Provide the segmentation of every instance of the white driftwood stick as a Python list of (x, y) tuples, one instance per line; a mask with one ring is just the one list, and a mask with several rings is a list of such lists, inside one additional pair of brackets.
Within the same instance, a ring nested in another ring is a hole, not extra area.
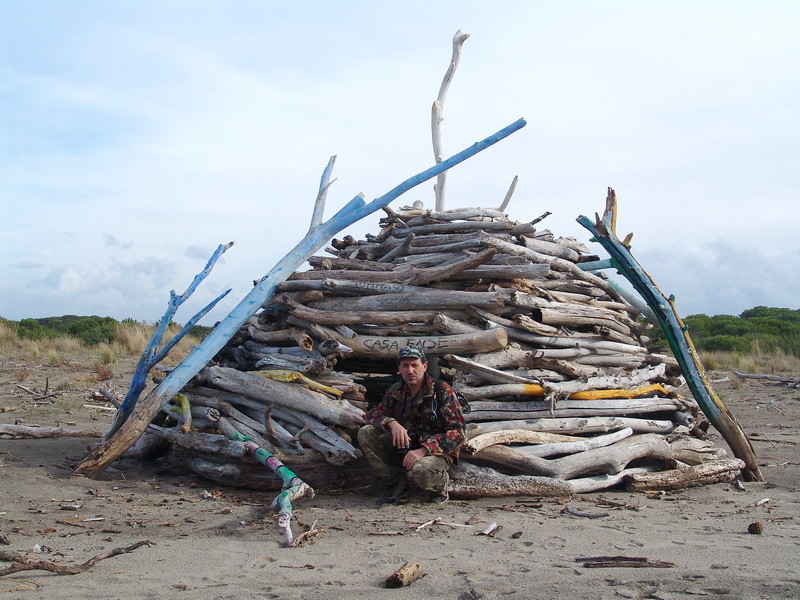
[(629, 427), (608, 434), (587, 438), (573, 439), (569, 441), (557, 441), (535, 445), (523, 446), (517, 446), (516, 449), (534, 456), (544, 458), (553, 456), (573, 454), (610, 445), (633, 435), (633, 430)]
[(519, 177), (518, 175), (515, 175), (507, 191), (503, 201), (500, 206), (498, 210), (504, 212), (509, 204), (518, 183)]
[(473, 360), (453, 354), (446, 354), (443, 358), (452, 366), (456, 366), (466, 373), (472, 373), (486, 380), (501, 383), (513, 383), (532, 384), (539, 383), (535, 379), (518, 376), (510, 373), (481, 364)]
[(310, 222), (308, 233), (312, 233), (315, 229), (321, 225), (322, 223), (328, 190), (330, 186), (335, 180), (330, 179), (336, 159), (336, 155), (330, 157), (329, 161), (322, 174), (318, 193)]
[[(399, 229), (393, 229), (390, 233), (391, 237), (401, 238), (413, 233), (416, 236), (432, 234), (461, 233), (482, 231), (494, 234), (498, 232), (514, 236), (523, 235), (532, 235), (536, 232), (533, 223), (505, 221), (470, 221), (446, 223), (437, 223)], [(492, 239), (498, 239), (494, 235)]]
[[(459, 389), (469, 401), (473, 400), (506, 396), (541, 396), (547, 393), (553, 393), (564, 396), (579, 392), (601, 390), (620, 390), (620, 398), (627, 397), (624, 392), (637, 389), (644, 384), (664, 378), (666, 373), (666, 366), (663, 364), (640, 370), (628, 376), (613, 375), (600, 377), (590, 377), (583, 381), (577, 380), (562, 382), (544, 383), (540, 385), (524, 383), (508, 383), (468, 388), (464, 387)], [(654, 390), (650, 389), (649, 394)]]
[(546, 432), (537, 432), (521, 429), (512, 429), (488, 433), (469, 439), (463, 446), (466, 451), (471, 453), (475, 453), (489, 446), (500, 444), (520, 443), (527, 444), (543, 444), (575, 442), (581, 438)]
[(611, 310), (622, 311), (635, 320), (643, 312), (634, 305), (608, 300), (600, 300), (596, 297), (567, 291), (562, 291), (550, 290), (549, 293), (553, 300), (566, 303), (570, 302), (580, 304), (595, 306)]
[[(452, 79), (460, 61), (461, 51), (464, 42), (469, 38), (469, 34), (463, 34), (459, 29), (454, 36), (452, 43), (452, 55), (451, 60), (440, 87), (439, 94), (433, 104), (431, 120), (433, 150), (436, 164), (440, 163), (444, 158), (441, 139), (441, 127), (443, 107)], [(435, 206), (437, 211), (444, 211), (444, 192), (446, 180), (446, 172), (437, 175), (437, 182), (434, 186), (435, 194)]]
[[(559, 400), (553, 405), (547, 400), (536, 400), (523, 402), (509, 401), (472, 401), (474, 396), (464, 394), (471, 402), (472, 412), (502, 413), (547, 411), (572, 410), (585, 412), (596, 410), (598, 415), (614, 413), (608, 411), (614, 411), (631, 414), (667, 411), (684, 410), (687, 405), (687, 401), (679, 399), (651, 397), (628, 399), (567, 400)], [(506, 384), (510, 386), (517, 386), (520, 384)]]
[(447, 309), (462, 310), (470, 306), (480, 306), (490, 308), (503, 308), (503, 299), (499, 294), (492, 292), (475, 292), (431, 289), (427, 288), (420, 288), (410, 292), (394, 293), (348, 298), (342, 297), (325, 299), (311, 303), (310, 307), (319, 310), (340, 311), (347, 312), (351, 311), (412, 310), (435, 310), (439, 311)]
[(521, 420), (512, 420), (476, 423), (467, 424), (467, 438), (470, 439), (481, 434), (508, 429), (526, 429), (532, 431), (552, 432), (566, 434), (578, 434), (608, 432), (630, 427), (637, 433), (657, 433), (666, 434), (671, 432), (676, 425), (671, 421), (616, 417), (589, 417), (585, 418), (569, 418)]

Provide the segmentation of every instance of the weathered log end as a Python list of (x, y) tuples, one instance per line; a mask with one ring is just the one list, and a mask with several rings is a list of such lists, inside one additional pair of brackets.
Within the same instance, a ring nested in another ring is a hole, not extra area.
[(422, 577), (426, 575), (420, 563), (409, 561), (387, 578), (386, 583), (386, 588), (398, 588), (410, 585)]

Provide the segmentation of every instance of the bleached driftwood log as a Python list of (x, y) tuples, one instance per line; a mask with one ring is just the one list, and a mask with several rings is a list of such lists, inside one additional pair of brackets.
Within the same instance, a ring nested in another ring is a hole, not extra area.
[(167, 441), (174, 445), (191, 452), (206, 453), (231, 457), (242, 457), (246, 455), (246, 449), (242, 442), (232, 440), (226, 435), (207, 433), (192, 431), (185, 433), (181, 433), (174, 428), (159, 427), (151, 424), (147, 431), (153, 433), (159, 438)]
[(703, 440), (685, 435), (681, 435), (675, 439), (668, 438), (675, 459), (688, 465), (696, 465), (715, 460), (725, 459), (727, 455), (727, 450), (714, 445), (710, 440)]
[(521, 256), (534, 263), (547, 263), (551, 269), (559, 270), (570, 274), (573, 278), (587, 282), (603, 290), (613, 299), (617, 301), (622, 300), (619, 294), (608, 282), (593, 274), (583, 271), (575, 264), (567, 260), (542, 254), (530, 249), (493, 238), (487, 237), (481, 241), (482, 245), (494, 248), (503, 253), (514, 256)]
[(643, 492), (657, 490), (672, 490), (711, 484), (721, 482), (732, 481), (741, 470), (745, 468), (745, 463), (739, 458), (718, 460), (681, 468), (658, 472), (629, 475), (626, 479), (627, 490)]
[(659, 469), (654, 465), (651, 466), (627, 468), (615, 474), (604, 474), (588, 477), (571, 479), (567, 481), (573, 493), (580, 494), (594, 492), (610, 488), (623, 482), (628, 475), (636, 474), (649, 473)]
[(791, 386), (795, 386), (800, 383), (800, 378), (796, 378), (773, 375), (765, 374), (750, 374), (737, 371), (732, 371), (736, 377), (742, 379), (758, 379), (788, 384)]
[(508, 372), (488, 366), (464, 357), (452, 354), (446, 354), (443, 358), (450, 364), (464, 372), (476, 374), (484, 380), (497, 383), (511, 383), (534, 384), (539, 382), (533, 378), (520, 376)]
[(515, 469), (525, 474), (540, 475), (569, 479), (583, 475), (599, 473), (617, 473), (633, 460), (646, 458), (652, 461), (669, 461), (672, 455), (669, 445), (662, 437), (652, 434), (645, 434), (625, 439), (611, 446), (594, 449), (552, 460), (543, 459), (509, 447), (501, 446), (493, 446), (486, 448), (475, 454), (472, 458), (484, 460), (506, 467)]
[[(560, 383), (544, 383), (540, 385), (533, 383), (508, 383), (475, 387), (462, 386), (458, 389), (467, 399), (488, 398), (504, 396), (542, 396), (550, 393), (554, 393), (564, 397), (568, 396), (576, 399), (625, 398), (629, 399), (657, 392), (667, 396), (667, 390), (660, 385), (652, 385), (651, 382), (666, 380), (664, 364), (634, 371), (627, 375), (615, 375), (592, 377)], [(688, 406), (695, 405), (690, 400), (682, 403)], [(642, 384), (651, 384), (641, 388)]]
[(434, 317), (439, 314), (439, 310), (365, 311), (330, 311), (311, 308), (284, 296), (280, 301), (290, 308), (292, 315), (305, 321), (322, 325), (346, 325), (350, 326), (364, 324), (387, 325), (404, 325), (415, 322), (422, 323), (432, 322)]
[(496, 330), (449, 336), (419, 336), (397, 337), (359, 335), (348, 337), (339, 333), (334, 329), (321, 326), (309, 325), (309, 329), (321, 338), (335, 340), (352, 348), (354, 357), (363, 357), (373, 359), (394, 359), (399, 349), (407, 345), (418, 346), (431, 355), (454, 352), (467, 353), (486, 351), (504, 347), (507, 342), (507, 337), (504, 331)]
[(312, 309), (334, 311), (431, 310), (439, 311), (449, 309), (462, 310), (469, 306), (490, 307), (503, 307), (503, 300), (499, 294), (491, 292), (478, 292), (442, 290), (419, 288), (415, 291), (377, 295), (363, 296), (352, 298), (329, 298), (309, 304)]
[(449, 493), (455, 498), (471, 499), (485, 497), (530, 496), (549, 497), (568, 497), (572, 495), (572, 490), (569, 483), (555, 478), (526, 475), (518, 475), (514, 476), (506, 475), (487, 467), (479, 467), (462, 460), (450, 469)]
[(658, 413), (680, 411), (685, 405), (680, 400), (654, 397), (628, 400), (624, 399), (610, 400), (559, 400), (554, 405), (546, 401), (517, 402), (509, 401), (481, 401), (471, 402), (472, 411), (465, 417), (468, 421), (521, 419), (556, 418), (603, 416), (623, 416), (633, 414)]
[(64, 437), (103, 437), (103, 433), (98, 431), (85, 429), (79, 430), (71, 430), (60, 427), (47, 427), (20, 425), (4, 424), (0, 424), (0, 435), (8, 435), (14, 437), (32, 438), (34, 439)]
[(248, 335), (253, 339), (264, 344), (283, 345), (294, 344), (307, 351), (313, 350), (313, 342), (309, 336), (300, 330), (294, 329), (288, 329), (276, 331), (265, 331), (253, 325), (248, 325), (247, 328)]
[(629, 427), (636, 433), (652, 433), (667, 434), (673, 431), (675, 424), (669, 420), (656, 420), (625, 417), (589, 417), (587, 418), (572, 418), (515, 420), (473, 423), (467, 424), (467, 437), (472, 438), (482, 434), (507, 429), (523, 429), (534, 431), (561, 433), (569, 435), (575, 434), (602, 433), (613, 431)]

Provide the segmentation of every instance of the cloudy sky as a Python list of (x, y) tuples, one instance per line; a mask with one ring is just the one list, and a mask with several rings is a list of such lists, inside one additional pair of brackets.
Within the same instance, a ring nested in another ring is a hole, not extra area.
[[(432, 164), (430, 108), (450, 59), (452, 37), (459, 28), (470, 35), (444, 108), (443, 137), (446, 154), (454, 153), (524, 116), (529, 126), (450, 172), (446, 207), (499, 205), (513, 176), (521, 178), (508, 212), (516, 220), (531, 220), (546, 210), (554, 213), (542, 223), (557, 235), (590, 238), (574, 219), (602, 211), (607, 187), (615, 187), (619, 201), (618, 234), (634, 233), (633, 253), (666, 293), (676, 295), (679, 313), (736, 314), (757, 304), (800, 309), (800, 167), (800, 3), (793, 0), (753, 2), (439, 1), (132, 1), (3, 0), (0, 13), (0, 316), (12, 319), (83, 313), (155, 322), (164, 311), (170, 288), (182, 293), (219, 243), (236, 242), (176, 320), (183, 322), (224, 288), (234, 290), (206, 322), (221, 318), (306, 232), (322, 171), (331, 155), (338, 155), (326, 217), (361, 191), (369, 201)], [(394, 207), (420, 200), (433, 206), (432, 184), (427, 183), (399, 198)], [(378, 229), (376, 214), (345, 231), (359, 238)]]

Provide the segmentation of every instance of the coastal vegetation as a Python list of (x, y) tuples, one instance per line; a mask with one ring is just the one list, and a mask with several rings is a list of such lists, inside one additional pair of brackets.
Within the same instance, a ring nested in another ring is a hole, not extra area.
[[(716, 315), (694, 314), (684, 319), (690, 335), (707, 369), (771, 373), (797, 373), (800, 369), (800, 310), (758, 306), (744, 311), (739, 315)], [(25, 319), (14, 321), (0, 317), (0, 351), (6, 354), (13, 348), (24, 349), (29, 356), (49, 362), (56, 362), (79, 350), (91, 350), (100, 364), (112, 364), (118, 356), (141, 354), (155, 326), (132, 319), (116, 320), (110, 317), (64, 315), (55, 317)], [(211, 327), (195, 326), (190, 333), (178, 346), (172, 360), (183, 357), (211, 331)], [(172, 323), (169, 329), (167, 339), (180, 330), (180, 325)]]
[[(137, 356), (142, 353), (151, 337), (156, 326), (130, 319), (119, 321), (109, 317), (64, 315), (65, 316), (13, 321), (0, 317), (0, 356), (22, 356), (28, 360), (51, 365), (67, 364), (77, 357), (91, 356), (99, 375), (111, 373), (107, 366), (116, 363), (120, 357)], [(165, 361), (168, 366), (176, 364), (201, 342), (211, 329), (210, 327), (196, 326), (180, 342)], [(164, 338), (165, 343), (180, 331), (181, 325), (171, 323)]]

